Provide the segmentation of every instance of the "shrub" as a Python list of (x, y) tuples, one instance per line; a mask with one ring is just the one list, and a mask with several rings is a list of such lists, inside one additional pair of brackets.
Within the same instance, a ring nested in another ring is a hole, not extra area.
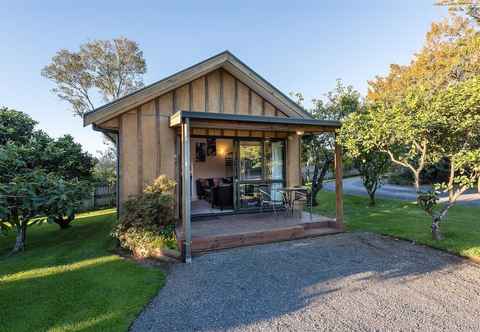
[(172, 249), (176, 249), (176, 242), (174, 232), (175, 223), (174, 206), (174, 190), (176, 182), (163, 175), (156, 179), (152, 185), (145, 188), (142, 194), (129, 198), (123, 205), (123, 210), (118, 224), (113, 231), (113, 236), (118, 239), (122, 247), (134, 251), (138, 255), (145, 257), (149, 256), (154, 250), (166, 247)]
[(47, 221), (51, 223), (55, 223), (62, 229), (66, 229), (70, 227), (70, 223), (74, 220), (76, 214), (79, 210), (82, 204), (82, 200), (88, 197), (90, 190), (90, 186), (86, 181), (70, 180), (66, 180), (57, 177), (50, 181), (49, 186), (45, 188), (45, 194), (48, 198), (43, 207), (43, 214), (47, 217)]

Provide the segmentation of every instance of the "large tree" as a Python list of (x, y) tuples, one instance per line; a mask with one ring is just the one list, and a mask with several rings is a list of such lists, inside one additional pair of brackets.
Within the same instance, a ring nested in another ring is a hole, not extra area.
[(111, 40), (95, 40), (81, 45), (79, 51), (60, 50), (52, 59), (51, 63), (42, 69), (42, 75), (54, 82), (56, 86), (52, 91), (61, 99), (70, 103), (74, 114), (81, 117), (87, 112), (95, 108), (96, 97), (100, 95), (104, 102), (109, 102), (134, 91), (143, 85), (142, 76), (146, 71), (146, 65), (143, 54), (136, 42), (121, 37)]
[[(2, 107), (0, 111), (0, 123), (5, 123), (6, 132), (10, 134), (0, 145), (0, 231), (7, 231), (13, 228), (17, 233), (17, 240), (13, 252), (24, 250), (25, 246), (27, 227), (37, 222), (48, 219), (62, 226), (70, 222), (80, 200), (87, 193), (86, 182), (90, 179), (95, 160), (87, 153), (82, 151), (81, 146), (68, 135), (54, 140), (45, 133), (34, 128), (36, 122), (30, 118), (27, 114)], [(6, 119), (15, 119), (7, 123)]]
[[(385, 152), (393, 162), (410, 170), (414, 177), (419, 203), (432, 217), (432, 234), (435, 239), (441, 239), (440, 223), (446, 216), (448, 210), (458, 199), (479, 177), (478, 168), (480, 164), (478, 158), (480, 122), (480, 96), (479, 92), (480, 62), (477, 57), (480, 52), (480, 34), (468, 19), (458, 16), (453, 16), (449, 19), (432, 25), (423, 48), (414, 58), (410, 64), (405, 66), (392, 65), (389, 75), (371, 80), (368, 98), (369, 132), (359, 138), (364, 146)], [(450, 165), (450, 174), (448, 182), (436, 185), (437, 189), (444, 189), (448, 194), (448, 203), (438, 210), (436, 192), (426, 193), (420, 191), (420, 174), (426, 165), (437, 162), (442, 159), (447, 160)], [(356, 117), (351, 117), (346, 120), (355, 128)]]
[[(302, 139), (302, 155), (303, 161), (309, 169), (313, 165), (312, 188), (312, 193), (314, 198), (313, 205), (317, 205), (316, 197), (318, 192), (323, 188), (323, 181), (328, 171), (333, 169), (335, 137), (331, 132), (318, 135), (305, 135)], [(345, 86), (341, 80), (337, 80), (335, 88), (326, 94), (325, 99), (312, 99), (313, 106), (309, 111), (314, 118), (326, 120), (343, 120), (347, 115), (359, 110), (361, 103), (360, 93), (351, 86)], [(301, 104), (304, 101), (302, 93), (290, 94), (297, 99), (297, 103)]]

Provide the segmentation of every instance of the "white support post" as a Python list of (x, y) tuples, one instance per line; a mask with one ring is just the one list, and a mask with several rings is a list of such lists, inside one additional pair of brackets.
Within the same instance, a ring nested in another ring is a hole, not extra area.
[(182, 215), (184, 238), (183, 254), (185, 263), (191, 263), (192, 260), (191, 255), (191, 190), (190, 167), (190, 123), (187, 117), (182, 124), (182, 153), (183, 151), (182, 165)]

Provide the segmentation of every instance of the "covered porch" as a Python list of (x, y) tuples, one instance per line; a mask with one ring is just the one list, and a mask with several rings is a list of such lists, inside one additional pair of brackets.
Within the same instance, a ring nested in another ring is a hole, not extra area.
[[(251, 211), (250, 204), (257, 202), (255, 189), (250, 189), (247, 195), (244, 188), (258, 188), (257, 181), (261, 181), (261, 186), (267, 186), (272, 195), (276, 188), (287, 187), (291, 188), (301, 185), (301, 165), (300, 160), (302, 135), (329, 133), (333, 135), (340, 126), (339, 121), (328, 121), (305, 118), (272, 117), (235, 114), (178, 111), (170, 117), (170, 127), (177, 131), (177, 151), (179, 188), (177, 195), (179, 210), (180, 224), (177, 228), (177, 236), (180, 241), (182, 253), (186, 262), (190, 262), (192, 253), (256, 244), (336, 233), (343, 230), (342, 177), (341, 151), (339, 146), (335, 146), (336, 205), (336, 218), (331, 218), (315, 215), (311, 218), (309, 214), (300, 212), (295, 215), (279, 215), (273, 212), (263, 212), (257, 207), (258, 211)], [(192, 137), (200, 136), (213, 137), (221, 139), (232, 138), (241, 145), (246, 140), (257, 140), (260, 153), (251, 159), (263, 165), (259, 167), (258, 180), (253, 180), (243, 175), (245, 170), (239, 166), (243, 163), (241, 149), (234, 153), (234, 168), (232, 176), (233, 198), (234, 203), (228, 215), (210, 215), (192, 218), (192, 184), (193, 180)], [(264, 153), (261, 147), (268, 148), (272, 141), (283, 142), (283, 160), (279, 159), (275, 160), (281, 173), (266, 167), (268, 153)], [(249, 197), (248, 204), (242, 204), (247, 196)], [(275, 172), (278, 177), (273, 176)]]

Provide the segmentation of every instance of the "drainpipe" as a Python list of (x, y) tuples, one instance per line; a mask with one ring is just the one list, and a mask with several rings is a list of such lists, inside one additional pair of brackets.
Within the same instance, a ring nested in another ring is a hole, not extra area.
[(120, 214), (120, 157), (120, 138), (119, 131), (114, 129), (110, 129), (102, 128), (98, 127), (96, 124), (92, 124), (92, 128), (96, 131), (101, 132), (112, 142), (113, 142), (116, 148), (116, 197), (117, 215), (117, 219), (119, 218)]

